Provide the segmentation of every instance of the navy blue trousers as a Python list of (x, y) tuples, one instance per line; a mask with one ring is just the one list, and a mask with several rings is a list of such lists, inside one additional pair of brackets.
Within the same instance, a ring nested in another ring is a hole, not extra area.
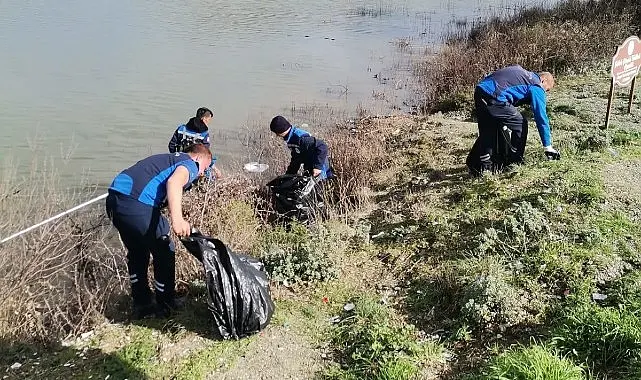
[(489, 96), (482, 90), (477, 88), (474, 94), (475, 106), (477, 115), (479, 132), (479, 157), (482, 162), (487, 162), (494, 153), (493, 149), (496, 144), (496, 137), (498, 132), (501, 132), (504, 126), (508, 128), (511, 132), (510, 143), (510, 151), (508, 157), (506, 157), (506, 163), (521, 163), (523, 160), (528, 130), (527, 118), (526, 120), (516, 107), (508, 103), (498, 102)]
[(110, 191), (106, 201), (107, 214), (118, 231), (122, 241), (127, 250), (127, 263), (131, 286), (131, 293), (135, 305), (145, 305), (151, 303), (151, 292), (148, 285), (148, 271), (150, 252), (153, 258), (154, 282), (157, 303), (169, 302), (174, 297), (175, 279), (175, 247), (169, 236), (169, 224), (166, 218), (161, 215), (160, 208), (151, 207), (125, 195)]

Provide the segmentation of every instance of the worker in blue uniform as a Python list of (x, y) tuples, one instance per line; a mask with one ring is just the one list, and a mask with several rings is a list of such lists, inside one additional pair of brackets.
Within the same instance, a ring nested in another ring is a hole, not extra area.
[(178, 126), (173, 135), (168, 145), (169, 151), (171, 153), (180, 152), (185, 150), (190, 145), (197, 143), (203, 144), (208, 147), (210, 146), (210, 139), (208, 127), (209, 124), (213, 118), (213, 113), (209, 108), (201, 107), (196, 112), (196, 116), (191, 118), (187, 123)]
[(528, 71), (517, 65), (512, 65), (498, 70), (487, 76), (477, 84), (474, 94), (475, 107), (478, 121), (479, 136), (467, 159), (467, 164), (472, 174), (479, 174), (486, 171), (495, 171), (496, 162), (493, 162), (497, 140), (503, 138), (509, 148), (506, 157), (502, 157), (502, 164), (521, 164), (523, 161), (529, 124), (516, 107), (525, 104), (530, 104), (546, 157), (551, 160), (560, 160), (560, 154), (552, 145), (549, 120), (546, 111), (546, 93), (554, 87), (554, 79), (551, 73), (546, 72), (536, 73)]
[[(210, 147), (210, 137), (208, 127), (213, 117), (213, 112), (208, 108), (202, 107), (197, 109), (196, 116), (191, 118), (187, 123), (178, 126), (169, 142), (168, 147), (170, 153), (181, 152), (185, 151), (189, 146), (198, 143)], [(221, 178), (222, 174), (215, 164), (217, 158), (213, 157), (211, 165), (205, 172), (205, 177), (210, 178)]]
[[(141, 318), (154, 313), (166, 316), (173, 310), (181, 306), (175, 297), (175, 247), (169, 236), (169, 222), (161, 213), (161, 209), (167, 202), (172, 230), (181, 237), (190, 235), (190, 225), (183, 217), (181, 204), (183, 191), (201, 175), (211, 162), (211, 152), (204, 144), (195, 144), (188, 147), (185, 152), (159, 154), (151, 156), (140, 161), (118, 174), (110, 185), (106, 202), (107, 213), (118, 232), (127, 251), (127, 263), (131, 287), (134, 318)], [(150, 252), (153, 257), (154, 283), (156, 298), (155, 306), (148, 284), (147, 270)]]
[(322, 140), (313, 136), (308, 132), (299, 128), (295, 125), (291, 125), (284, 117), (279, 115), (273, 118), (270, 124), (270, 130), (279, 136), (283, 138), (291, 152), (291, 160), (285, 174), (297, 174), (302, 166), (303, 170), (319, 180), (323, 180), (334, 177), (334, 173), (329, 161), (327, 144)]

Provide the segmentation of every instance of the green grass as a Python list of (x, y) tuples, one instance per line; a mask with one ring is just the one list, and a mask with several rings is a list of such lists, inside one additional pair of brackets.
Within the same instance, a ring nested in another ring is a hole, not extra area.
[(614, 372), (620, 374), (641, 376), (641, 319), (624, 308), (602, 307), (592, 304), (578, 306), (570, 311), (561, 325), (554, 333), (554, 342), (561, 351), (599, 372)]
[(587, 376), (582, 368), (574, 364), (571, 360), (559, 356), (557, 352), (546, 347), (538, 345), (534, 345), (529, 347), (523, 347), (512, 349), (500, 355), (492, 360), (488, 366), (489, 368), (483, 375), (478, 377), (478, 380), (587, 380)]
[(355, 307), (353, 311), (346, 311), (341, 314), (341, 320), (331, 333), (331, 343), (340, 366), (331, 367), (325, 375), (325, 379), (372, 379), (401, 380), (414, 378), (426, 363), (439, 363), (443, 358), (444, 351), (442, 346), (435, 341), (419, 341), (415, 327), (396, 319), (393, 311), (373, 298), (365, 296), (354, 300)]

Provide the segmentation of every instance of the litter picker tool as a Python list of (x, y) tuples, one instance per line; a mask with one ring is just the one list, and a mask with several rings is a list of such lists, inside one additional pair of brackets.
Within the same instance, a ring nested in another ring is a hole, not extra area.
[(58, 214), (43, 221), (30, 227), (16, 233), (8, 237), (1, 240), (0, 245), (12, 239), (39, 227), (50, 222), (69, 214), (86, 206), (93, 203), (106, 198), (108, 196), (108, 192), (104, 194), (83, 203), (72, 208), (68, 210)]

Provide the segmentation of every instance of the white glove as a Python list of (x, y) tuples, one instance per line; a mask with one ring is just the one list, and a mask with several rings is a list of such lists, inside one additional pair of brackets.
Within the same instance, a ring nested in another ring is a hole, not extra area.
[(559, 152), (556, 150), (550, 145), (545, 147), (544, 148), (544, 153), (546, 156), (548, 160), (560, 160), (561, 156)]

